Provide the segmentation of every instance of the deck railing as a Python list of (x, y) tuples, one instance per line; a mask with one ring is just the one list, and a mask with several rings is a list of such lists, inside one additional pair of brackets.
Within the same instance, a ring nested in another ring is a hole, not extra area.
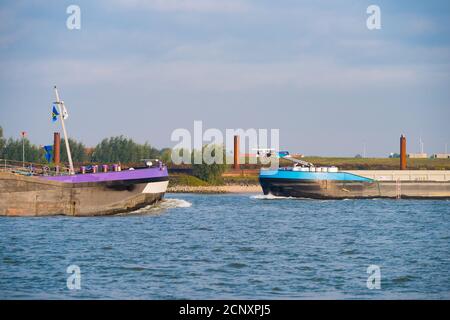
[(50, 166), (43, 164), (28, 162), (17, 161), (4, 159), (0, 159), (0, 172), (7, 172), (19, 174), (27, 176), (50, 176), (69, 175), (69, 168), (62, 166)]

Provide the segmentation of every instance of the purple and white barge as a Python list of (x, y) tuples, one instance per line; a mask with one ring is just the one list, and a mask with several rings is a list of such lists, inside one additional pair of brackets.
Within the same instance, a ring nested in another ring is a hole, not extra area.
[[(169, 181), (167, 167), (157, 160), (144, 160), (144, 167), (121, 170), (120, 165), (102, 165), (102, 172), (98, 172), (98, 167), (93, 165), (92, 172), (87, 173), (85, 167), (81, 168), (80, 173), (75, 172), (71, 155), (68, 136), (64, 121), (68, 116), (64, 101), (60, 100), (56, 86), (54, 87), (56, 100), (53, 104), (52, 118), (55, 122), (59, 114), (61, 122), (69, 165), (67, 172), (62, 173), (58, 170), (52, 171), (44, 167), (38, 173), (34, 166), (26, 167), (24, 162), (20, 165), (7, 165), (6, 159), (4, 167), (0, 168), (0, 216), (32, 216), (61, 215), (82, 216), (109, 215), (131, 211), (154, 204), (162, 199), (166, 191)], [(57, 168), (59, 161), (54, 161)], [(59, 134), (57, 140), (59, 145)]]

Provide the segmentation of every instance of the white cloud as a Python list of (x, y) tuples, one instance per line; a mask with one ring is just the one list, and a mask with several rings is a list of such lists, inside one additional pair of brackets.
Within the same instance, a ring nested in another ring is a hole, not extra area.
[(141, 90), (148, 88), (155, 91), (170, 92), (236, 93), (240, 92), (276, 90), (282, 88), (289, 88), (289, 90), (308, 92), (355, 92), (359, 90), (368, 91), (372, 89), (414, 88), (433, 79), (437, 81), (448, 81), (448, 77), (437, 69), (406, 66), (364, 66), (356, 67), (340, 65), (332, 61), (309, 59), (287, 63), (241, 63), (195, 62), (178, 61), (154, 63), (140, 60), (131, 60), (124, 62), (114, 60), (101, 62), (97, 61), (62, 59), (47, 61), (36, 61), (29, 63), (17, 63), (0, 66), (5, 70), (9, 70), (9, 81), (18, 83), (37, 78), (42, 82), (52, 83), (61, 78), (66, 86), (84, 87), (101, 85), (113, 88), (122, 87), (127, 83), (128, 89)]

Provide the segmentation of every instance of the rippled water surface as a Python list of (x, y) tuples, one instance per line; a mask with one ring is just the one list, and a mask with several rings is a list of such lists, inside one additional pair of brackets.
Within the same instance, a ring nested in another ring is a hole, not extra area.
[[(37, 218), (0, 218), (0, 298), (36, 299), (41, 298), (172, 299), (257, 298), (280, 299), (316, 298), (320, 299), (397, 298), (450, 299), (450, 201), (378, 200), (319, 201), (315, 200), (273, 199), (249, 195), (202, 195), (178, 194), (167, 196), (165, 201), (156, 208), (139, 210), (133, 214), (110, 217), (75, 218), (61, 217)], [(81, 270), (81, 290), (69, 290), (66, 284), (67, 276), (66, 270), (69, 265), (78, 265)], [(379, 265), (381, 272), (381, 290), (369, 290), (366, 285), (368, 265)]]

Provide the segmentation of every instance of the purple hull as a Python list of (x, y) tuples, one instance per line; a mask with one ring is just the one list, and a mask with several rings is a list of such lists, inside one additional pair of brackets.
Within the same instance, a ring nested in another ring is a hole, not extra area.
[(148, 168), (132, 170), (126, 170), (117, 172), (95, 173), (79, 174), (75, 175), (61, 176), (46, 176), (38, 177), (41, 179), (61, 182), (66, 183), (80, 183), (99, 182), (120, 181), (124, 181), (131, 180), (134, 182), (139, 182), (140, 179), (143, 182), (155, 179), (155, 180), (167, 178), (168, 180), (168, 172), (166, 166), (159, 168)]

